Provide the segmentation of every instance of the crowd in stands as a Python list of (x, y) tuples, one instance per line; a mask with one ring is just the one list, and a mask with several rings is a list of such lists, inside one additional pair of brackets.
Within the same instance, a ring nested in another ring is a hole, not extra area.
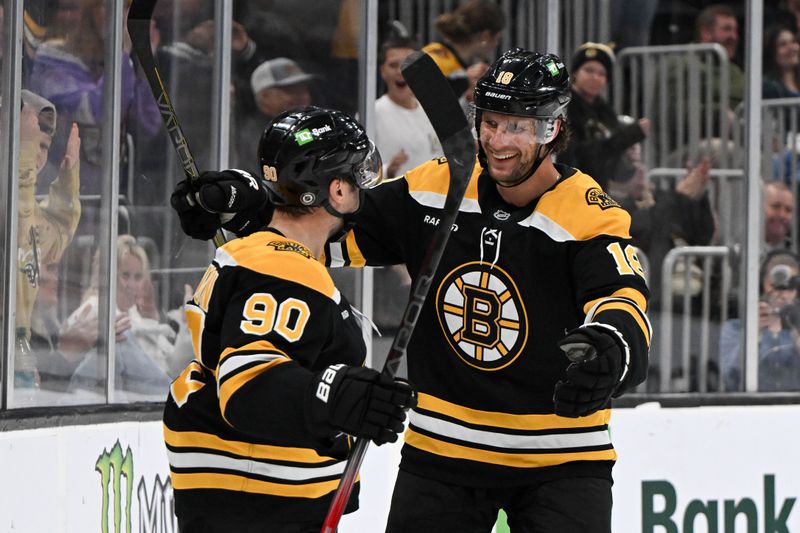
[[(98, 311), (101, 292), (96, 236), (101, 220), (99, 196), (111, 190), (104, 184), (103, 147), (106, 40), (105, 3), (101, 0), (26, 1), (20, 148), (17, 329), (32, 357), (15, 359), (15, 367), (41, 389), (63, 395), (43, 402), (87, 402), (102, 397), (107, 348), (114, 343), (116, 386), (131, 399), (162, 397), (166, 385), (192, 354), (187, 326), (179, 309), (188, 296), (184, 283), (197, 283), (198, 272), (163, 283), (161, 270), (196, 265), (186, 239), (173, 223), (165, 198), (180, 174), (144, 74), (132, 54), (130, 38), (124, 30), (121, 58), (122, 145), (119, 201), (131, 218), (119, 227), (115, 310), (111, 310), (116, 339), (105, 339)], [(660, 312), (662, 289), (661, 262), (675, 246), (735, 245), (721, 238), (719, 191), (713, 187), (713, 173), (725, 164), (712, 149), (693, 159), (682, 154), (674, 163), (680, 174), (666, 185), (653, 183), (642, 157), (643, 147), (657, 126), (655, 116), (627, 117), (611, 103), (612, 76), (620, 72), (615, 55), (624, 47), (667, 43), (657, 27), (665, 15), (662, 2), (613, 0), (616, 44), (589, 42), (563, 54), (571, 73), (573, 96), (567, 112), (573, 147), (557, 159), (584, 170), (632, 216), (632, 237), (648, 264), (653, 309)], [(231, 166), (256, 171), (259, 134), (270, 119), (288, 108), (310, 104), (332, 106), (353, 114), (357, 110), (359, 3), (353, 1), (301, 3), (278, 0), (236, 1), (232, 31)], [(468, 114), (473, 86), (495, 56), (508, 22), (498, 1), (469, 0), (435, 19), (436, 37), (425, 45), (400, 25), (381, 19), (378, 61), (380, 96), (375, 104), (375, 139), (389, 176), (398, 176), (418, 164), (442, 154), (439, 140), (399, 70), (404, 58), (417, 49), (429, 53), (450, 79)], [(214, 43), (213, 2), (159, 1), (151, 29), (151, 44), (199, 168), (210, 168), (212, 149), (210, 109), (213, 87)], [(788, 261), (797, 241), (796, 181), (777, 173), (763, 176), (763, 254), (770, 253), (762, 270), (763, 309), (794, 308), (797, 296), (797, 261)], [(693, 16), (680, 27), (684, 42), (721, 44), (727, 57), (729, 78), (709, 89), (734, 130), (745, 92), (739, 31), (744, 12), (742, 2), (702, 3), (702, 9), (686, 7)], [(800, 97), (799, 1), (767, 2), (763, 48), (764, 99)], [(763, 311), (759, 327), (765, 370), (758, 386), (766, 390), (798, 390), (800, 384), (786, 368), (800, 369), (800, 343), (794, 322), (779, 312)], [(740, 322), (735, 312), (721, 327), (715, 357), (721, 368), (721, 390), (741, 390)], [(397, 323), (409, 277), (401, 268), (380, 274), (378, 284), (394, 295), (382, 301), (383, 324)], [(776, 165), (798, 155), (781, 138), (776, 149)], [(639, 17), (638, 32), (622, 32), (630, 16)], [(791, 284), (784, 286), (776, 281), (788, 268)], [(728, 102), (719, 97), (722, 82), (728, 87)], [(668, 72), (661, 89), (672, 91)], [(5, 62), (0, 38), (0, 67)]]

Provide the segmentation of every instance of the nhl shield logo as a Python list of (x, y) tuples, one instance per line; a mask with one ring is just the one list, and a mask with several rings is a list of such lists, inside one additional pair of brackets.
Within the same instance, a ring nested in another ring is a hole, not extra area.
[(510, 276), (500, 267), (480, 262), (471, 262), (458, 267), (445, 276), (437, 291), (436, 306), (440, 325), (450, 345), (464, 363), (481, 370), (493, 371), (506, 367), (516, 359), (526, 344), (528, 332), (527, 314), (518, 290)]
[(599, 188), (595, 187), (590, 189), (586, 192), (586, 200), (588, 205), (598, 205), (603, 210), (614, 207), (620, 207), (618, 203)]

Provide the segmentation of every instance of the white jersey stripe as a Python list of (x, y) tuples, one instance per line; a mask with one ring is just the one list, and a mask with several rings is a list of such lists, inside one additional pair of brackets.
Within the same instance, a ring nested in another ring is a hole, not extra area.
[[(446, 196), (447, 195), (428, 191), (410, 191), (410, 195), (416, 202), (427, 207), (442, 209), (445, 203)], [(461, 212), (480, 213), (480, 205), (476, 199), (468, 199), (466, 198), (462, 200), (459, 210)]]
[(422, 414), (412, 410), (409, 417), (411, 424), (426, 431), (449, 438), (472, 443), (521, 451), (526, 450), (548, 450), (610, 445), (611, 441), (609, 431), (605, 429), (582, 433), (570, 433), (539, 435), (519, 435), (469, 428), (450, 421), (443, 420)]
[(341, 475), (345, 467), (345, 462), (341, 461), (331, 465), (323, 466), (296, 467), (266, 463), (249, 459), (238, 459), (211, 453), (193, 452), (175, 452), (171, 450), (167, 450), (170, 465), (175, 468), (222, 469), (237, 472), (243, 474), (253, 474), (291, 481), (303, 481), (312, 482), (319, 478)]
[(344, 267), (345, 265), (343, 249), (343, 244), (340, 242), (331, 242), (333, 243), (328, 243), (327, 248), (328, 257), (330, 262), (330, 267), (336, 267), (334, 268)]
[(537, 228), (543, 232), (556, 242), (561, 242), (574, 241), (577, 239), (565, 229), (550, 218), (535, 210), (530, 216), (518, 222), (519, 225)]
[(227, 376), (243, 366), (256, 361), (269, 362), (278, 359), (285, 358), (285, 356), (277, 354), (248, 354), (246, 355), (232, 355), (226, 358), (220, 366), (218, 374), (218, 381), (220, 381)]

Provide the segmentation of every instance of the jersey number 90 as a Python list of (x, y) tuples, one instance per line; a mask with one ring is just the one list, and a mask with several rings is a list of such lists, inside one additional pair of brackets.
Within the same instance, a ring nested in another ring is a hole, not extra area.
[(305, 327), (310, 316), (309, 306), (304, 301), (294, 298), (289, 298), (278, 304), (274, 296), (268, 293), (254, 293), (246, 302), (243, 311), (243, 318), (240, 324), (240, 328), (244, 333), (262, 336), (274, 331), (290, 342), (294, 342), (301, 338)]

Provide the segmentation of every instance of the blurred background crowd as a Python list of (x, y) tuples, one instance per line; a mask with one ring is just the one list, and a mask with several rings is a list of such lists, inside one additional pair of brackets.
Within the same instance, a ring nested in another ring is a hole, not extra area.
[[(558, 47), (571, 73), (573, 96), (568, 112), (573, 147), (558, 159), (591, 175), (632, 217), (632, 235), (652, 291), (651, 315), (656, 330), (650, 377), (641, 392), (740, 391), (744, 388), (742, 244), (748, 183), (757, 180), (762, 190), (758, 390), (800, 391), (800, 328), (797, 196), (800, 141), (800, 0), (764, 1), (763, 41), (744, 43), (745, 3), (677, 0), (561, 0)], [(169, 206), (169, 193), (183, 176), (124, 26), (119, 54), (119, 93), (112, 108), (119, 113), (118, 153), (110, 159), (106, 93), (109, 28), (108, 3), (101, 0), (25, 0), (23, 14), (17, 192), (16, 352), (14, 360), (17, 406), (105, 402), (109, 368), (114, 368), (115, 401), (162, 400), (168, 383), (193, 356), (181, 308), (206, 266), (212, 247), (184, 237)], [(379, 1), (369, 36), (360, 1), (298, 2), (287, 0), (237, 0), (233, 5), (226, 61), (218, 59), (215, 33), (222, 27), (214, 1), (160, 0), (151, 25), (150, 44), (200, 170), (222, 165), (258, 172), (257, 146), (266, 122), (287, 108), (312, 104), (340, 109), (364, 121), (381, 151), (387, 175), (395, 176), (441, 153), (441, 145), (399, 70), (404, 58), (417, 49), (429, 53), (448, 77), (469, 116), (473, 85), (499, 53), (515, 44), (543, 51), (549, 36), (540, 4), (521, 0)], [(385, 336), (372, 347), (382, 353), (402, 315), (409, 279), (402, 266), (378, 271), (366, 282), (359, 273), (336, 273), (351, 301), (363, 302), (364, 291), (374, 295), (372, 314)], [(745, 46), (763, 49), (761, 174), (748, 177), (744, 171)], [(228, 128), (214, 128), (213, 107), (220, 100), (219, 65), (230, 70)], [(4, 80), (12, 63), (2, 47), (0, 38), (0, 64)], [(362, 103), (368, 86), (374, 86), (373, 102)]]

